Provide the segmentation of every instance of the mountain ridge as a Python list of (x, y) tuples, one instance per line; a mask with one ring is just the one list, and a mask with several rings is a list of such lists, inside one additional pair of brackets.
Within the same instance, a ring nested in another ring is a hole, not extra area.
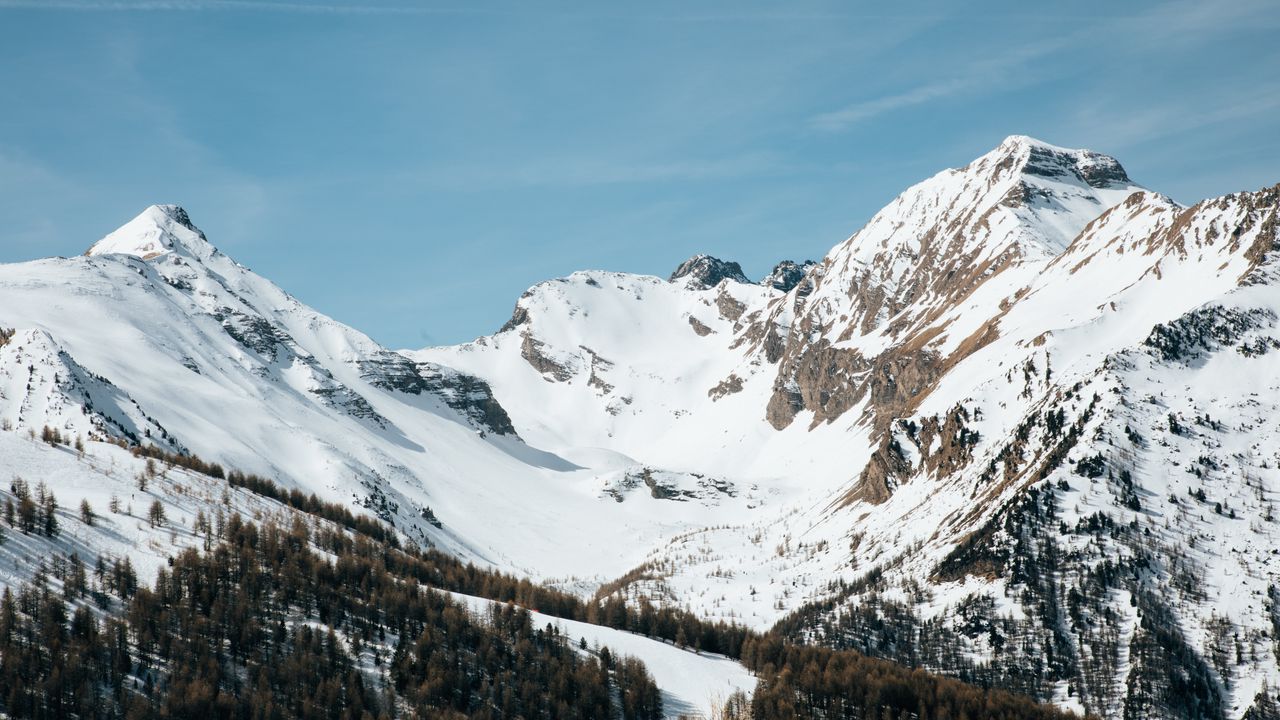
[(972, 162), (914, 184), (815, 264), (782, 263), (757, 284), (736, 263), (695, 255), (668, 278), (585, 270), (530, 287), (500, 330), (462, 345), (396, 352), (316, 312), (217, 251), (178, 206), (152, 206), (80, 257), (0, 266), (0, 327), (16, 329), (0, 346), (0, 413), (16, 431), (50, 425), (78, 434), (158, 440), (375, 513), (407, 538), (587, 595), (641, 598), (839, 648), (848, 648), (1107, 717), (1243, 717), (1280, 684), (1280, 626), (1273, 624), (1280, 570), (1268, 567), (1280, 536), (1271, 508), (1280, 489), (1280, 459), (1269, 447), (1280, 435), (1280, 388), (1272, 379), (1280, 313), (1280, 186), (1182, 205), (1135, 184), (1114, 157), (1013, 136)]
[[(671, 311), (651, 303), (634, 330), (644, 341), (600, 353), (608, 328), (633, 322), (639, 308), (600, 316), (603, 306), (586, 294), (533, 295), (527, 328), (545, 353), (584, 347), (611, 358), (641, 357), (660, 345), (670, 369), (663, 394), (637, 383), (630, 402), (599, 414), (571, 377), (526, 395), (501, 335), (420, 354), (470, 369), (493, 382), (515, 425), (561, 445), (616, 447), (637, 459), (734, 477), (750, 472), (807, 478), (810, 491), (782, 490), (787, 512), (738, 527), (703, 529), (655, 550), (613, 593), (680, 601), (767, 587), (776, 609), (804, 598), (796, 615), (768, 612), (796, 637), (918, 664), (1109, 717), (1238, 717), (1280, 681), (1276, 664), (1260, 654), (1239, 669), (1212, 660), (1225, 617), (1256, 643), (1271, 629), (1269, 615), (1234, 598), (1274, 594), (1274, 573), (1258, 571), (1273, 540), (1267, 514), (1247, 494), (1271, 492), (1262, 460), (1230, 473), (1217, 507), (1229, 519), (1251, 517), (1246, 533), (1209, 523), (1216, 538), (1248, 539), (1250, 558), (1209, 556), (1232, 568), (1222, 591), (1162, 596), (1160, 583), (1183, 583), (1206, 572), (1185, 568), (1177, 547), (1203, 531), (1186, 516), (1160, 509), (1191, 490), (1172, 484), (1166, 468), (1183, 465), (1156, 450), (1185, 443), (1191, 411), (1134, 414), (1150, 401), (1137, 386), (1192, 370), (1159, 364), (1141, 370), (1154, 342), (1163, 357), (1231, 353), (1242, 378), (1267, 366), (1276, 299), (1247, 310), (1212, 310), (1247, 286), (1272, 290), (1278, 201), (1273, 190), (1211, 198), (1188, 208), (1133, 183), (1117, 160), (1015, 136), (963, 168), (943, 172), (909, 189), (806, 274), (805, 286), (749, 298), (738, 283), (674, 302)], [(1208, 694), (1193, 703), (1161, 675), (1171, 663)], [(753, 606), (724, 600), (694, 601), (700, 612), (742, 618)], [(674, 406), (668, 430), (647, 429), (640, 417)], [(1065, 590), (1036, 576), (1083, 578), (1070, 607)], [(1247, 382), (1220, 392), (1219, 402), (1251, 404)], [(970, 665), (938, 654), (963, 647), (989, 666)], [(1155, 569), (1117, 578), (1108, 562)], [(576, 396), (571, 414), (540, 410)], [(990, 640), (965, 634), (966, 622), (989, 628)], [(626, 381), (607, 367), (598, 376), (612, 388)], [(1062, 626), (1059, 617), (1120, 618)], [(687, 322), (688, 348), (667, 344)], [(1071, 497), (1096, 508), (1092, 515), (1064, 505)], [(696, 384), (691, 368), (721, 367)], [(1140, 618), (1119, 604), (1128, 597), (1140, 608)], [(1197, 373), (1182, 382), (1221, 384)], [(632, 291), (613, 279), (620, 302)]]

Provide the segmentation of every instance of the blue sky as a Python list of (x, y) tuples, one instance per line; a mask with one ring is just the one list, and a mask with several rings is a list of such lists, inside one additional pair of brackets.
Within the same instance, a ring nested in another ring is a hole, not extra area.
[(193, 0), (0, 0), (0, 262), (77, 253), (151, 203), (182, 203), (217, 246), (314, 306), (396, 348), (462, 341), (498, 328), (525, 287), (585, 267), (666, 275), (683, 258), (701, 251), (736, 260), (757, 277), (782, 258), (819, 258), (905, 187), (945, 167), (960, 166), (1014, 133), (1115, 154), (1138, 182), (1185, 202), (1280, 182), (1280, 9), (1272, 0), (1206, 0), (1158, 3), (893, 3), (590, 3), (224, 2)]

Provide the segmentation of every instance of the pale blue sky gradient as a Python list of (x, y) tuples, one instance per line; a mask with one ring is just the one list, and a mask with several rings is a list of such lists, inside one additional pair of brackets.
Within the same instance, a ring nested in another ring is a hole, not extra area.
[(1117, 155), (1136, 181), (1184, 201), (1280, 183), (1280, 2), (1246, 0), (1151, 3), (943, 3), (764, 3), (480, 3), (41, 0), (0, 2), (0, 262), (77, 253), (151, 203), (181, 203), (217, 246), (314, 306), (396, 348), (466, 340), (499, 327), (526, 286), (587, 267), (665, 275), (685, 257), (701, 251), (737, 261), (758, 277), (780, 259), (819, 258), (903, 188), (945, 167), (962, 165), (1013, 133)]

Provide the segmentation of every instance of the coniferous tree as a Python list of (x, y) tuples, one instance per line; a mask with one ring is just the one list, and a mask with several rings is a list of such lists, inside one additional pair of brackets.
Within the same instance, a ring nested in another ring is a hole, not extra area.
[(44, 500), (40, 513), (42, 529), (44, 535), (48, 537), (56, 537), (59, 531), (59, 525), (56, 516), (57, 504), (55, 496), (51, 491), (46, 490), (43, 492)]
[(151, 505), (148, 512), (148, 518), (152, 527), (156, 527), (165, 523), (165, 515), (164, 508), (159, 500), (154, 500)]
[(28, 493), (23, 492), (18, 498), (17, 508), (18, 524), (23, 533), (30, 534), (36, 531), (37, 527), (37, 517), (39, 509)]

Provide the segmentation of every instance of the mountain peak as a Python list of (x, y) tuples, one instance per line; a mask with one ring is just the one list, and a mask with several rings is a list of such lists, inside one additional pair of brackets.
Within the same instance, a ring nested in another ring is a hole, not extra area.
[(1095, 189), (1116, 189), (1130, 187), (1133, 183), (1118, 160), (1110, 156), (1087, 149), (1073, 149), (1057, 146), (1026, 135), (1009, 135), (993, 150), (966, 166), (965, 170), (980, 170), (988, 168), (996, 172), (1013, 170), (1024, 176), (1071, 182), (1081, 182)]
[(1008, 136), (1002, 141), (998, 147), (1007, 148), (1039, 148), (1047, 150), (1063, 152), (1071, 152), (1070, 149), (1055, 145), (1031, 136), (1020, 134), (1013, 134)]
[(85, 254), (91, 256), (117, 254), (131, 255), (146, 260), (173, 252), (204, 260), (218, 252), (207, 240), (203, 232), (194, 225), (185, 209), (177, 205), (151, 205), (131, 220), (97, 242)]
[(811, 260), (806, 260), (801, 263), (789, 260), (783, 260), (775, 266), (773, 270), (764, 278), (760, 281), (760, 285), (773, 288), (787, 293), (798, 285), (809, 271), (817, 264)]
[(672, 282), (684, 277), (692, 277), (691, 283), (701, 289), (706, 289), (718, 285), (721, 281), (726, 279), (736, 282), (747, 284), (751, 282), (745, 275), (737, 262), (723, 260), (704, 254), (698, 254), (680, 264), (668, 279)]

